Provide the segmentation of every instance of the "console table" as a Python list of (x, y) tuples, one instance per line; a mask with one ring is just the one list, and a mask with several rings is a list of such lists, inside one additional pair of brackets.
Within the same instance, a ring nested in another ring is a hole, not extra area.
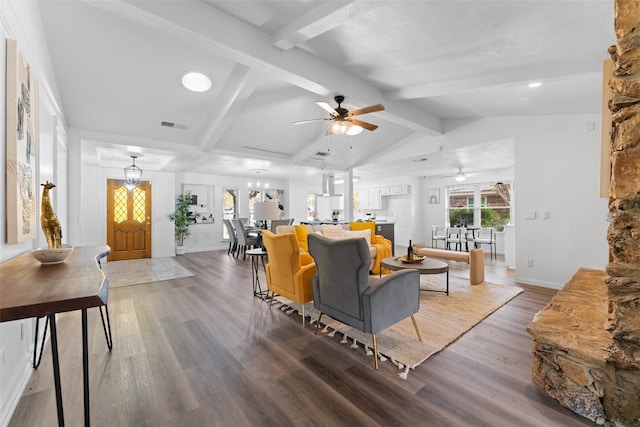
[(59, 367), (55, 314), (81, 309), (82, 333), (84, 402), (84, 414), (85, 426), (90, 426), (89, 397), (87, 315), (87, 309), (93, 307), (101, 307), (107, 304), (108, 292), (108, 282), (99, 265), (99, 260), (111, 253), (110, 246), (97, 246), (95, 247), (76, 247), (65, 262), (52, 265), (42, 265), (27, 252), (0, 265), (0, 322), (36, 317), (48, 316), (51, 336), (51, 346), (58, 421), (59, 426), (64, 426), (63, 406)]

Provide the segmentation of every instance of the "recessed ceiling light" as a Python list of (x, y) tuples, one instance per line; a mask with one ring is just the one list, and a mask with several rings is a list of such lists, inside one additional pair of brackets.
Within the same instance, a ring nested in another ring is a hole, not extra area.
[(208, 90), (212, 87), (212, 82), (210, 78), (203, 74), (198, 72), (187, 72), (182, 76), (181, 81), (184, 87), (189, 90), (196, 92), (204, 92)]
[(532, 88), (536, 88), (541, 86), (541, 82), (532, 82), (528, 84), (528, 87)]

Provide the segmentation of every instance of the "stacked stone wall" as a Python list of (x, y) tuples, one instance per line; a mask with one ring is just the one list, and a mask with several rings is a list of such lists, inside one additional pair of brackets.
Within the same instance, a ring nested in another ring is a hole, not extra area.
[(607, 370), (610, 376), (604, 401), (607, 418), (619, 425), (640, 425), (640, 2), (633, 0), (616, 0), (615, 23), (617, 43), (609, 49), (614, 65), (613, 75), (608, 84), (613, 94), (609, 106), (612, 112), (610, 202), (609, 207), (612, 219), (607, 235), (612, 261), (607, 265), (608, 319), (606, 327), (613, 337), (606, 363), (613, 368)]

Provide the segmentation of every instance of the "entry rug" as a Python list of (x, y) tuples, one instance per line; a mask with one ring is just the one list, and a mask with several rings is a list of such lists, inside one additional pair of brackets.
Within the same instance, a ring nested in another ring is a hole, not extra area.
[[(420, 292), (420, 311), (414, 315), (423, 340), (419, 342), (410, 317), (376, 334), (380, 361), (389, 360), (402, 371), (397, 374), (405, 380), (409, 372), (456, 340), (492, 313), (523, 291), (520, 287), (502, 285), (485, 282), (471, 287), (467, 278), (450, 277), (450, 289), (449, 296), (439, 292)], [(337, 333), (343, 334), (342, 344), (351, 344), (351, 348), (363, 348), (368, 355), (373, 355), (371, 336), (335, 320), (323, 315), (321, 323), (322, 331), (332, 337)], [(444, 277), (421, 275), (421, 289), (443, 289)], [(274, 302), (281, 302), (281, 311), (291, 314), (300, 311), (300, 305), (284, 297), (276, 296)], [(312, 318), (310, 324), (315, 324), (318, 314), (312, 302), (305, 304), (305, 313)]]
[(195, 275), (178, 263), (173, 257), (162, 257), (160, 258), (148, 258), (132, 260), (102, 262), (102, 268), (109, 282), (109, 288), (116, 288), (179, 278), (193, 276)]

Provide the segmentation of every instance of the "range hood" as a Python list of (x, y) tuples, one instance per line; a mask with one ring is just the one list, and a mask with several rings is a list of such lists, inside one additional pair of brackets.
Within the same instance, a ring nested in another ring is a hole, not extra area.
[(331, 174), (324, 174), (322, 182), (322, 193), (318, 197), (324, 197), (341, 196), (341, 194), (335, 194), (335, 176), (332, 172)]

